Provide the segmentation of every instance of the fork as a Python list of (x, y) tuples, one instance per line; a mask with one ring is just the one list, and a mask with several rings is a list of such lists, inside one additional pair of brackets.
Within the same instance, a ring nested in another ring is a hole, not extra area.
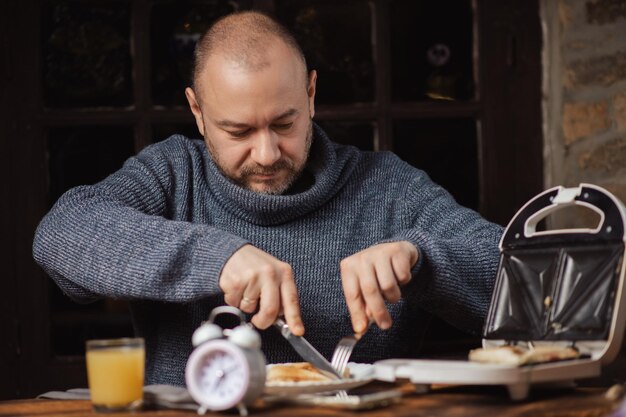
[(343, 377), (347, 366), (348, 361), (356, 344), (368, 330), (374, 321), (370, 320), (365, 330), (360, 333), (355, 333), (352, 335), (341, 338), (335, 349), (331, 360), (331, 364), (339, 374)]

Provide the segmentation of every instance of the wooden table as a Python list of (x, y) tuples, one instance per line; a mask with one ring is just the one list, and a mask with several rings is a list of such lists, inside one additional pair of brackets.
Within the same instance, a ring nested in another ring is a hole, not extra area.
[[(585, 388), (553, 390), (533, 390), (528, 400), (521, 402), (513, 402), (509, 399), (505, 390), (498, 387), (443, 387), (435, 389), (426, 394), (415, 394), (406, 386), (401, 388), (407, 393), (398, 403), (382, 408), (364, 411), (353, 411), (316, 407), (265, 405), (254, 407), (250, 410), (250, 417), (295, 417), (320, 416), (345, 417), (349, 416), (370, 417), (407, 417), (411, 416), (446, 417), (474, 416), (485, 417), (605, 417), (618, 406), (619, 402), (605, 398), (606, 388)], [(92, 411), (90, 402), (83, 400), (32, 400), (0, 401), (0, 417), (47, 416), (61, 417), (106, 416)], [(158, 417), (192, 416), (197, 414), (191, 411), (169, 410), (145, 410), (135, 413), (122, 413), (108, 414), (112, 416), (143, 417)], [(226, 413), (207, 413), (206, 416), (237, 416), (233, 411)]]

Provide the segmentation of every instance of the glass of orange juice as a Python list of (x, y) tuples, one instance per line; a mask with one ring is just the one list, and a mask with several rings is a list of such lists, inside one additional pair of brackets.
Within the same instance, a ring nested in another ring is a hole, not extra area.
[(88, 340), (86, 344), (86, 359), (88, 382), (92, 404), (95, 411), (105, 412), (130, 411), (140, 409), (143, 401), (143, 393), (145, 358), (144, 340), (140, 338), (122, 338), (120, 339)]

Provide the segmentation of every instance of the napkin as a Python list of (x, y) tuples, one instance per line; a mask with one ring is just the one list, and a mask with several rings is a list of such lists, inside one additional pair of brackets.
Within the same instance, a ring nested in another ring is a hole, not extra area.
[[(197, 410), (199, 406), (192, 398), (189, 394), (187, 388), (169, 385), (149, 385), (144, 387), (144, 405), (148, 408), (152, 407), (176, 409)], [(41, 394), (36, 398), (47, 399), (74, 400), (90, 400), (89, 389), (85, 388), (76, 388), (65, 391), (52, 391)]]

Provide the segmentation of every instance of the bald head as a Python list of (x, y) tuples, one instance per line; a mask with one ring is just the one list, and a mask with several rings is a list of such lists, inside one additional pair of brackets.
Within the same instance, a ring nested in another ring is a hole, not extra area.
[(305, 57), (299, 45), (291, 33), (283, 26), (268, 16), (259, 12), (251, 11), (229, 14), (215, 22), (200, 39), (196, 46), (193, 65), (192, 82), (193, 88), (197, 91), (197, 81), (211, 56), (218, 55), (247, 70), (252, 71), (260, 70), (269, 65), (269, 59), (265, 51), (272, 42), (284, 42), (294, 53), (294, 57), (302, 62), (305, 75), (307, 71)]

